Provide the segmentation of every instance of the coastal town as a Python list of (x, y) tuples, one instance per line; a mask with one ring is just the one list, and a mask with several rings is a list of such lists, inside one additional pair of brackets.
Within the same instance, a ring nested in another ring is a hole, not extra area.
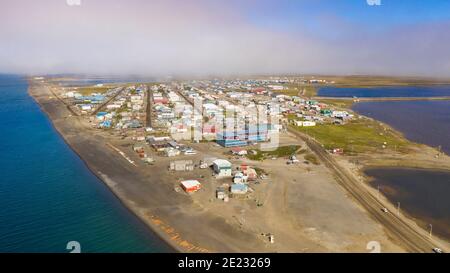
[[(94, 172), (120, 199), (131, 210), (176, 250), (184, 252), (343, 252), (359, 252), (366, 248), (367, 242), (375, 240), (381, 242), (385, 251), (398, 252), (431, 249), (436, 245), (445, 248), (446, 242), (417, 241), (417, 245), (408, 245), (412, 240), (392, 239), (379, 223), (389, 227), (392, 221), (398, 224), (392, 228), (410, 238), (418, 236), (408, 232), (409, 219), (398, 212), (394, 218), (395, 206), (380, 198), (380, 189), (374, 188), (364, 172), (366, 166), (372, 164), (406, 164), (410, 162), (445, 166), (446, 156), (436, 149), (409, 142), (389, 126), (354, 112), (349, 105), (360, 100), (354, 97), (347, 101), (317, 97), (316, 89), (344, 83), (349, 79), (310, 77), (265, 77), (246, 79), (171, 80), (162, 82), (98, 83), (91, 85), (78, 85), (67, 79), (38, 77), (33, 79), (34, 86), (30, 92), (52, 119), (57, 129)], [(357, 228), (359, 236), (355, 237), (354, 221), (359, 223)]]
[[(191, 194), (201, 189), (205, 184), (207, 174), (201, 170), (209, 169), (218, 182), (215, 188), (215, 197), (227, 203), (230, 198), (241, 199), (249, 198), (255, 192), (256, 186), (269, 180), (267, 172), (241, 160), (261, 160), (269, 153), (271, 160), (284, 160), (287, 165), (305, 165), (318, 164), (317, 159), (310, 153), (298, 146), (277, 142), (281, 135), (286, 135), (288, 127), (311, 127), (327, 124), (337, 126), (345, 124), (354, 119), (354, 114), (305, 97), (304, 85), (315, 84), (328, 84), (324, 79), (300, 79), (274, 78), (272, 79), (226, 80), (212, 80), (129, 85), (107, 88), (102, 83), (80, 93), (77, 88), (65, 88), (61, 96), (73, 111), (87, 119), (93, 127), (129, 141), (132, 149), (141, 161), (148, 165), (157, 165), (170, 159), (167, 169), (173, 172), (185, 172), (193, 179), (178, 181), (175, 190)], [(198, 153), (195, 147), (213, 145), (220, 152), (213, 157), (205, 157), (203, 153)], [(277, 138), (276, 146), (266, 153), (261, 147), (272, 142), (272, 138)], [(340, 154), (344, 153), (342, 147), (333, 147), (329, 153)], [(119, 151), (131, 164), (136, 164), (135, 160)], [(291, 95), (284, 94), (289, 89)]]
[[(323, 264), (301, 253), (318, 254), (360, 253), (430, 254), (437, 257), (450, 252), (450, 56), (447, 46), (450, 42), (450, 1), (419, 1), (358, 0), (348, 1), (227, 1), (133, 0), (91, 1), (75, 0), (11, 1), (1, 2), (0, 85), (1, 169), (0, 190), (0, 253), (64, 253), (74, 257), (89, 253), (139, 253), (145, 267), (187, 272), (281, 271), (277, 267), (301, 268), (305, 261), (316, 268)], [(93, 259), (105, 265), (109, 263), (101, 256)], [(415, 266), (415, 262), (400, 263)]]
[[(36, 78), (37, 89), (48, 94), (37, 98), (59, 110), (52, 114), (62, 121), (59, 129), (66, 131), (66, 138), (74, 149), (82, 155), (93, 154), (91, 159), (83, 157), (109, 187), (134, 211), (177, 250), (192, 252), (229, 251), (300, 251), (299, 246), (307, 246), (303, 251), (359, 251), (370, 238), (377, 238), (390, 251), (398, 252), (402, 249), (388, 239), (381, 229), (374, 227), (373, 220), (344, 193), (343, 189), (362, 191), (356, 196), (377, 195), (376, 190), (365, 183), (366, 179), (361, 170), (372, 155), (403, 158), (414, 157), (418, 148), (403, 139), (391, 128), (353, 112), (347, 105), (339, 102), (317, 98), (314, 89), (335, 84), (335, 80), (310, 77), (264, 77), (256, 79), (218, 79), (137, 83), (79, 85), (69, 84), (63, 79)], [(394, 209), (387, 205), (362, 202), (363, 207), (372, 214), (383, 214)], [(201, 222), (222, 223), (207, 234), (192, 232), (202, 229)], [(361, 237), (355, 239), (352, 221), (360, 221)], [(217, 243), (212, 237), (225, 237)], [(339, 229), (334, 228), (331, 222), (338, 223)], [(314, 207), (315, 214), (308, 212)], [(347, 238), (345, 244), (338, 243)], [(345, 172), (352, 172), (352, 178)]]

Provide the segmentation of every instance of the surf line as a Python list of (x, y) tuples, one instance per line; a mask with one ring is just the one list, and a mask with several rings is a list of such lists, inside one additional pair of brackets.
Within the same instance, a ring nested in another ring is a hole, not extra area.
[(136, 167), (137, 167), (136, 163), (128, 157), (127, 158), (126, 154), (119, 149), (112, 145), (113, 144), (107, 143), (108, 146), (117, 152), (131, 164), (135, 166)]

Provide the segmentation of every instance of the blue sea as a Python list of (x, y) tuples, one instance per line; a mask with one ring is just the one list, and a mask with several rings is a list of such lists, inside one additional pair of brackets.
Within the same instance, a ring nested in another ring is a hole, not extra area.
[(27, 92), (27, 80), (21, 76), (0, 75), (0, 241), (0, 252), (36, 252), (65, 253), (70, 252), (66, 248), (68, 242), (75, 241), (80, 243), (82, 252), (92, 253), (155, 252), (171, 252), (172, 250), (144, 225), (136, 216), (129, 212), (99, 179), (93, 175), (79, 158), (65, 143), (52, 126), (50, 121)]

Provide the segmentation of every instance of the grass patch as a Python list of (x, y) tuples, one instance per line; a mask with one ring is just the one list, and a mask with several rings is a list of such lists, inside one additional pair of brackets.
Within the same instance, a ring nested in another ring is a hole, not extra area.
[(310, 162), (315, 165), (320, 165), (320, 163), (316, 155), (311, 153), (309, 153), (304, 156), (305, 160), (306, 160)]
[(377, 76), (365, 76), (362, 75), (358, 76), (324, 76), (320, 79), (324, 79), (330, 82), (332, 81), (334, 82), (333, 86), (340, 87), (362, 87), (360, 88), (368, 87), (391, 86), (410, 86), (423, 85), (444, 84), (448, 84), (450, 80), (442, 79), (423, 78), (411, 77), (399, 77)]
[(263, 175), (268, 175), (268, 171), (267, 173), (264, 169), (257, 167), (253, 167), (253, 168), (256, 172), (258, 176)]
[(346, 155), (353, 155), (368, 152), (376, 152), (383, 149), (383, 144), (388, 149), (400, 152), (407, 152), (410, 143), (401, 136), (397, 134), (389, 128), (381, 125), (377, 122), (365, 119), (351, 122), (345, 125), (334, 125), (332, 124), (320, 125), (313, 127), (294, 127), (298, 130), (311, 136), (324, 145), (326, 149), (331, 150), (337, 148), (343, 148)]
[(102, 94), (106, 93), (109, 90), (113, 88), (109, 86), (103, 86), (99, 87), (95, 86), (90, 86), (88, 87), (81, 87), (77, 89), (78, 90), (76, 91), (85, 96), (90, 95), (93, 93), (97, 93)]
[(287, 157), (297, 153), (301, 146), (295, 145), (289, 145), (291, 146), (286, 146), (280, 147), (273, 151), (262, 151), (257, 149), (252, 151), (256, 151), (256, 154), (253, 154), (250, 150), (247, 156), (248, 159), (260, 161), (268, 158), (277, 157), (277, 158), (282, 157)]
[(325, 100), (321, 100), (321, 102), (325, 103), (325, 104), (339, 108), (341, 108), (350, 109), (352, 106), (354, 102), (354, 101), (350, 99), (340, 100), (335, 100), (323, 99)]
[(316, 86), (311, 85), (307, 85), (302, 88), (304, 89), (303, 96), (309, 97), (307, 98), (311, 98), (317, 95), (317, 90)]
[(317, 92), (316, 86), (308, 84), (284, 84), (286, 85), (282, 85), (286, 88), (284, 90), (280, 90), (272, 91), (276, 94), (280, 94), (290, 96), (302, 96), (311, 98), (312, 97), (316, 96)]

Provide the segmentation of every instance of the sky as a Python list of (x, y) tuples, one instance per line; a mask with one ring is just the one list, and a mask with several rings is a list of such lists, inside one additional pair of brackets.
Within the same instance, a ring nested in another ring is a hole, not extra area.
[(381, 5), (370, 5), (364, 0), (178, 0), (0, 0), (0, 73), (41, 74), (80, 73), (87, 74), (160, 76), (179, 75), (188, 76), (278, 74), (396, 75), (450, 77), (450, 0), (380, 0)]

